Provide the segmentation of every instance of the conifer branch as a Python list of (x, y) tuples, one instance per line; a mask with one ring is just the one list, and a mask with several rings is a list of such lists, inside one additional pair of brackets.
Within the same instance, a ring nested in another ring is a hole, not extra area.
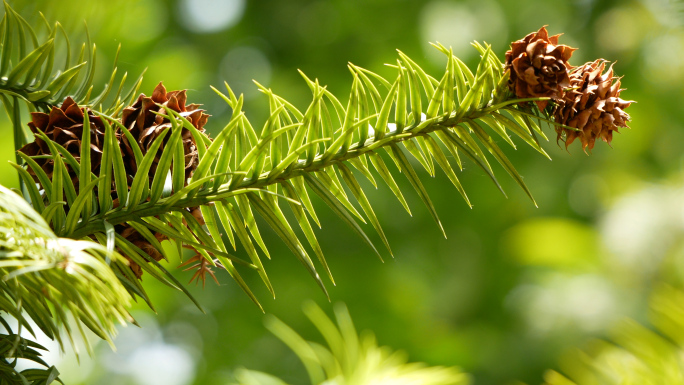
[[(66, 331), (69, 341), (73, 344), (73, 331), (68, 320), (69, 315), (78, 321), (78, 330), (87, 345), (87, 339), (84, 333), (83, 325), (103, 339), (111, 343), (116, 323), (123, 324), (133, 321), (127, 310), (132, 300), (114, 272), (118, 269), (127, 269), (124, 259), (113, 250), (114, 244), (104, 245), (92, 242), (58, 238), (43, 219), (22, 197), (0, 185), (0, 276), (0, 309), (17, 320), (19, 325), (18, 336), (23, 328), (36, 335), (28, 320), (33, 320), (43, 333), (63, 345), (62, 327)], [(5, 357), (12, 357), (19, 344), (18, 338), (17, 345), (7, 348)], [(6, 331), (11, 334), (11, 329), (5, 324)]]
[[(159, 104), (156, 122), (160, 134), (142, 150), (135, 141), (127, 140), (135, 154), (136, 172), (133, 182), (127, 181), (114, 139), (114, 131), (125, 133), (130, 129), (113, 117), (98, 113), (109, 135), (104, 150), (109, 156), (102, 161), (98, 182), (80, 181), (82, 191), (68, 203), (68, 218), (51, 223), (59, 235), (78, 239), (102, 234), (108, 226), (126, 225), (148, 230), (146, 238), (163, 257), (168, 252), (150, 237), (159, 234), (177, 244), (176, 251), (184, 245), (192, 247), (213, 266), (218, 262), (226, 268), (252, 299), (256, 300), (233, 265), (242, 265), (258, 271), (269, 290), (273, 290), (251, 239), (255, 240), (268, 256), (252, 214), (255, 209), (284, 241), (326, 293), (326, 289), (307, 251), (280, 210), (279, 202), (288, 202), (311, 247), (332, 281), (332, 275), (310, 226), (307, 216), (319, 222), (307, 194), (316, 193), (382, 259), (381, 254), (358, 222), (370, 221), (389, 251), (389, 244), (352, 167), (375, 184), (370, 168), (375, 168), (401, 202), (406, 203), (379, 151), (383, 149), (413, 186), (440, 228), (441, 224), (434, 206), (404, 150), (417, 160), (431, 176), (435, 176), (435, 163), (443, 170), (469, 205), (469, 200), (445, 153), (449, 152), (461, 167), (461, 153), (472, 160), (502, 189), (481, 146), (497, 160), (532, 199), (531, 193), (514, 167), (490, 135), (489, 128), (515, 148), (508, 130), (548, 158), (535, 137), (543, 131), (529, 118), (543, 113), (512, 101), (503, 65), (488, 48), (475, 43), (482, 56), (476, 72), (472, 72), (444, 46), (436, 45), (447, 57), (447, 67), (439, 81), (427, 74), (412, 60), (400, 51), (396, 79), (393, 84), (373, 72), (350, 64), (353, 82), (346, 107), (324, 87), (302, 74), (312, 93), (312, 101), (303, 113), (271, 90), (259, 85), (261, 91), (268, 97), (271, 113), (261, 132), (256, 132), (242, 110), (243, 96), (237, 97), (227, 84), (228, 96), (214, 89), (233, 109), (233, 116), (216, 138), (210, 139), (185, 116), (166, 105), (179, 94), (168, 93), (169, 102)], [(184, 172), (175, 154), (184, 152), (181, 132), (191, 135), (197, 146), (197, 168), (187, 182), (179, 173)], [(154, 259), (151, 254), (121, 240), (126, 254), (135, 254), (145, 270), (174, 287), (180, 286), (157, 264), (143, 263)], [(118, 207), (113, 207), (107, 195), (87, 213), (84, 205), (72, 208), (92, 195), (95, 203), (95, 189), (110, 191), (102, 181), (110, 171), (121, 178), (115, 178)], [(221, 234), (227, 234), (234, 248), (233, 231), (248, 252), (249, 261), (233, 255), (224, 244)], [(65, 153), (58, 144), (39, 131), (37, 136), (56, 149), (55, 165)], [(81, 152), (81, 163), (67, 156), (64, 160), (74, 170), (84, 170), (82, 163), (85, 152)], [(201, 207), (201, 222), (187, 210)], [(361, 207), (360, 212), (347, 195), (347, 188)], [(159, 85), (154, 95), (168, 95)], [(336, 124), (329, 114), (333, 109), (337, 116)], [(61, 165), (63, 176), (71, 171)], [(92, 174), (88, 180), (96, 180), (99, 175)]]
[[(188, 103), (185, 91), (167, 91), (160, 83), (150, 97), (136, 94), (142, 78), (123, 96), (126, 74), (114, 95), (116, 67), (100, 95), (92, 97), (96, 47), (88, 40), (74, 62), (67, 38), (63, 70), (54, 70), (58, 24), (47, 28), (46, 38), (38, 41), (32, 28), (5, 3), (5, 15), (0, 25), (0, 98), (13, 122), (17, 160), (13, 165), (23, 183), (23, 194), (34, 210), (22, 210), (41, 230), (36, 254), (18, 254), (9, 247), (0, 266), (8, 282), (28, 278), (16, 286), (25, 292), (48, 277), (81, 284), (77, 290), (31, 306), (44, 312), (29, 315), (35, 320), (44, 319), (45, 309), (54, 309), (56, 316), (40, 327), (55, 339), (57, 325), (63, 324), (63, 305), (99, 336), (107, 340), (113, 331), (113, 321), (128, 320), (124, 290), (152, 305), (139, 279), (144, 273), (195, 300), (160, 261), (173, 256), (183, 257), (183, 248), (193, 249), (194, 278), (216, 277), (211, 267), (224, 269), (259, 307), (259, 303), (237, 268), (256, 271), (271, 294), (275, 293), (260, 257), (271, 257), (255, 219), (255, 211), (289, 248), (327, 295), (327, 291), (315, 265), (320, 265), (334, 284), (334, 280), (309, 220), (321, 225), (309, 195), (316, 194), (382, 259), (382, 255), (362, 226), (369, 222), (391, 255), (389, 243), (360, 181), (361, 176), (377, 188), (377, 175), (410, 214), (404, 194), (384, 160), (389, 158), (410, 183), (445, 236), (439, 217), (414, 165), (420, 165), (432, 177), (441, 168), (468, 205), (472, 205), (451, 161), (463, 171), (462, 155), (478, 165), (503, 193), (490, 162), (492, 156), (534, 202), (531, 192), (498, 144), (503, 141), (515, 149), (514, 136), (548, 158), (537, 138), (548, 140), (541, 127), (544, 120), (566, 144), (577, 138), (590, 147), (598, 137), (608, 142), (629, 117), (621, 110), (630, 104), (617, 98), (619, 83), (613, 83), (612, 70), (604, 76), (587, 76), (586, 71), (603, 72), (602, 61), (568, 74), (570, 47), (557, 46), (557, 36), (549, 37), (544, 28), (515, 43), (504, 64), (489, 47), (474, 43), (481, 59), (473, 72), (445, 46), (433, 44), (447, 59), (444, 73), (434, 78), (403, 52), (398, 52), (395, 78), (389, 80), (369, 70), (349, 64), (352, 82), (348, 98), (338, 98), (318, 82), (301, 73), (312, 94), (312, 101), (303, 111), (257, 82), (269, 105), (269, 117), (261, 129), (256, 130), (243, 111), (244, 96), (236, 96), (227, 83), (226, 94), (214, 89), (232, 110), (232, 116), (214, 139), (203, 128), (209, 117), (195, 104)], [(97, 273), (64, 276), (71, 252), (78, 252)], [(36, 139), (29, 143), (19, 115), (21, 102), (35, 112), (29, 125)], [(550, 63), (532, 61), (527, 55), (526, 45), (551, 52)], [(299, 238), (280, 206), (285, 202), (289, 206), (309, 247)], [(61, 257), (45, 246), (52, 243), (73, 246)], [(40, 267), (40, 274), (25, 268), (28, 260)], [(102, 291), (83, 286), (94, 278)], [(10, 312), (17, 303), (8, 301), (0, 309)], [(0, 292), (14, 299), (10, 286)], [(578, 101), (593, 100), (592, 106), (577, 105)], [(236, 255), (238, 242), (247, 256)], [(575, 86), (569, 91), (562, 86), (570, 80)], [(530, 69), (538, 79), (527, 80)], [(611, 122), (609, 115), (621, 118)], [(309, 256), (312, 250), (318, 263)]]
[[(132, 103), (142, 82), (141, 74), (131, 87), (125, 88), (127, 73), (117, 80), (117, 64), (120, 47), (116, 54), (110, 79), (104, 86), (99, 94), (94, 94), (95, 87), (93, 83), (96, 66), (96, 45), (92, 44), (86, 27), (87, 40), (81, 45), (78, 56), (72, 56), (72, 44), (60, 23), (50, 24), (43, 18), (45, 30), (40, 33), (4, 0), (4, 14), (0, 23), (0, 99), (14, 127), (15, 148), (19, 148), (30, 141), (21, 122), (20, 105), (25, 104), (29, 111), (48, 111), (67, 97), (72, 97), (78, 104), (88, 106), (116, 117), (125, 105)], [(58, 44), (64, 46), (58, 50)]]
[[(3, 351), (3, 359), (0, 359), (0, 382), (4, 384), (41, 384), (49, 385), (55, 382), (63, 383), (58, 377), (60, 373), (55, 366), (51, 366), (43, 360), (42, 353), (48, 350), (39, 344), (18, 335), (4, 319), (0, 317), (0, 324), (4, 329), (5, 333), (0, 334), (0, 350)], [(38, 365), (40, 367), (21, 370), (17, 370), (18, 359), (27, 360)]]

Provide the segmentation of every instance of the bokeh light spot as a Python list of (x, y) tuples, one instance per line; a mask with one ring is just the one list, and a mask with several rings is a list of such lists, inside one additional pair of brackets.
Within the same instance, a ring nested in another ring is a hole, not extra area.
[[(507, 39), (505, 17), (499, 5), (491, 0), (483, 0), (478, 2), (458, 3), (439, 1), (432, 1), (424, 7), (420, 16), (420, 26), (422, 39), (431, 42), (439, 42), (448, 47), (452, 46), (455, 55), (464, 60), (477, 55), (477, 51), (469, 44), (476, 39), (481, 42), (485, 41), (490, 44), (502, 46)], [(445, 60), (443, 54), (431, 47), (427, 47), (427, 53), (432, 61), (441, 65)]]
[(589, 274), (576, 276), (559, 273), (544, 275), (537, 283), (521, 285), (512, 291), (507, 301), (511, 306), (520, 310), (522, 315), (531, 331), (539, 335), (546, 335), (552, 332), (569, 331), (578, 328), (587, 332), (597, 332), (610, 324), (619, 308), (613, 286), (601, 276)]
[(208, 33), (220, 31), (228, 28), (236, 24), (241, 18), (244, 12), (245, 4), (245, 0), (181, 0), (179, 5), (180, 13), (180, 20), (186, 28), (194, 32), (201, 33)]
[(195, 366), (192, 357), (183, 349), (174, 345), (162, 343), (153, 343), (155, 344), (145, 345), (136, 350), (134, 354), (131, 358), (131, 372), (137, 383), (148, 385), (183, 385), (191, 383), (195, 375)]
[[(505, 234), (502, 245), (508, 254), (517, 262), (522, 265), (543, 266), (562, 268), (566, 267), (587, 266), (596, 260), (597, 236), (591, 228), (579, 222), (563, 218), (536, 218), (518, 224)], [(563, 246), (559, 248), (558, 237), (565, 239)]]
[(614, 257), (611, 261), (618, 266), (627, 268), (643, 274), (647, 274), (657, 269), (662, 258), (673, 242), (677, 240), (683, 224), (682, 217), (684, 210), (682, 203), (682, 191), (658, 187), (650, 187), (634, 193), (626, 195), (616, 202), (604, 218), (601, 225), (603, 241)]

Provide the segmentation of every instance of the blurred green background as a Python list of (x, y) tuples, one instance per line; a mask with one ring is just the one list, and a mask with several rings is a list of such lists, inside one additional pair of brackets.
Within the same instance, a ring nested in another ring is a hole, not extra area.
[[(268, 104), (250, 80), (255, 79), (302, 108), (310, 102), (310, 93), (296, 69), (318, 79), (344, 101), (352, 80), (345, 63), (350, 62), (387, 76), (394, 72), (383, 64), (394, 62), (399, 48), (435, 76), (442, 72), (446, 60), (427, 43), (434, 40), (453, 47), (456, 54), (472, 66), (478, 58), (471, 40), (487, 41), (502, 59), (509, 43), (546, 24), (551, 34), (564, 33), (561, 42), (579, 48), (570, 61), (575, 65), (600, 57), (616, 62), (615, 70), (622, 78), (623, 98), (639, 101), (627, 110), (634, 122), (612, 141), (614, 149), (600, 142), (589, 157), (575, 144), (568, 152), (554, 143), (555, 132), (545, 129), (551, 141), (543, 145), (554, 161), (550, 162), (526, 146), (505, 149), (540, 205), (537, 209), (501, 168), (495, 169), (509, 197), (502, 196), (484, 173), (470, 162), (459, 175), (475, 208), (469, 209), (444, 175), (423, 178), (449, 237), (445, 240), (405, 178), (396, 174), (414, 215), (410, 218), (385, 186), (367, 191), (396, 256), (383, 263), (320, 201), (316, 202), (324, 229), (316, 232), (338, 286), (328, 288), (333, 302), (346, 302), (358, 329), (373, 329), (381, 343), (407, 352), (411, 360), (436, 365), (459, 366), (473, 375), (475, 384), (541, 383), (544, 370), (557, 367), (561, 354), (595, 336), (603, 336), (616, 321), (626, 316), (644, 321), (647, 298), (655, 281), (679, 283), (684, 267), (684, 162), (683, 151), (684, 16), (681, 2), (666, 0), (467, 0), (463, 1), (355, 0), (282, 1), (274, 0), (140, 0), (79, 1), (13, 0), (11, 5), (38, 26), (40, 10), (50, 22), (58, 20), (73, 37), (83, 36), (84, 19), (98, 48), (99, 80), (105, 84), (118, 44), (123, 45), (118, 66), (133, 78), (148, 67), (141, 91), (148, 95), (160, 80), (170, 89), (188, 89), (189, 102), (202, 103), (211, 116), (207, 129), (216, 133), (227, 122), (229, 109), (208, 87), (228, 82), (235, 91), (245, 93), (247, 114), (257, 127), (265, 120)], [(208, 312), (203, 315), (182, 295), (147, 279), (149, 293), (157, 307), (157, 315), (140, 303), (133, 313), (143, 327), (122, 327), (115, 353), (105, 344), (98, 344), (93, 359), (82, 353), (80, 367), (71, 352), (61, 355), (54, 348), (47, 361), (56, 364), (69, 384), (226, 384), (233, 369), (241, 366), (274, 374), (293, 384), (308, 383), (304, 368), (291, 351), (264, 329), (260, 312), (225, 273), (219, 273), (220, 287), (210, 281), (205, 289), (191, 288)], [(272, 301), (256, 275), (245, 274), (267, 312), (276, 315), (308, 339), (320, 340), (300, 310), (302, 301), (312, 299), (330, 314), (332, 306), (277, 236), (260, 223), (274, 260), (264, 262), (278, 297)], [(16, 187), (18, 178), (5, 160), (13, 159), (11, 139), (0, 142), (0, 184)], [(12, 130), (4, 116), (0, 130), (8, 139)], [(191, 273), (174, 272), (182, 281), (190, 280)]]

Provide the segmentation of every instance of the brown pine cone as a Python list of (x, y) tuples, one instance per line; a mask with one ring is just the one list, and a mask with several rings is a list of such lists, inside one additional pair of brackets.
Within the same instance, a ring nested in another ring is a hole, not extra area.
[[(164, 117), (154, 113), (166, 114), (165, 109), (156, 104), (161, 104), (179, 113), (191, 122), (198, 131), (205, 133), (204, 127), (209, 117), (197, 104), (186, 105), (186, 90), (167, 92), (163, 84), (159, 83), (149, 98), (142, 93), (135, 103), (123, 110), (121, 120), (123, 124), (137, 141), (143, 154), (147, 152), (156, 138), (167, 128), (172, 126), (170, 121)], [(183, 142), (185, 160), (185, 185), (199, 164), (197, 145), (191, 133), (188, 129), (183, 128), (181, 135)], [(123, 224), (117, 231), (156, 260), (161, 259), (161, 254), (135, 230)], [(137, 166), (132, 148), (125, 135), (122, 135), (122, 150), (126, 171), (130, 185), (137, 170)], [(153, 179), (164, 148), (169, 138), (168, 133), (157, 153), (149, 172), (150, 184)], [(200, 224), (204, 224), (204, 220), (198, 207), (188, 209)], [(131, 268), (138, 278), (142, 277), (142, 269), (128, 258)], [(155, 237), (161, 241), (167, 237), (159, 233), (154, 233)]]
[[(167, 92), (161, 81), (149, 98), (142, 93), (133, 105), (124, 109), (122, 113), (122, 123), (137, 141), (143, 153), (147, 151), (157, 137), (165, 129), (171, 126), (169, 120), (154, 113), (166, 114), (165, 109), (156, 105), (162, 104), (179, 113), (191, 122), (196, 129), (203, 133), (205, 132), (203, 127), (209, 116), (196, 104), (186, 105), (186, 90)], [(184, 128), (181, 134), (183, 142), (185, 157), (185, 179), (189, 178), (197, 167), (199, 162), (198, 158), (197, 145), (190, 131)], [(125, 136), (122, 141), (125, 167), (128, 175), (131, 180), (137, 169), (134, 154)], [(169, 135), (167, 135), (154, 160), (149, 172), (150, 180), (152, 180), (165, 145), (168, 141)]]
[[(186, 105), (186, 91), (177, 91), (167, 92), (161, 83), (155, 89), (151, 98), (141, 94), (135, 104), (124, 109), (121, 121), (137, 141), (144, 155), (155, 139), (166, 128), (171, 126), (169, 120), (153, 112), (165, 114), (165, 109), (156, 105), (162, 104), (179, 113), (191, 122), (196, 129), (203, 133), (208, 116), (196, 104)], [(80, 161), (81, 155), (80, 151), (84, 114), (87, 110), (90, 121), (91, 143), (91, 169), (98, 176), (104, 145), (105, 127), (101, 119), (85, 108), (80, 108), (71, 98), (67, 98), (60, 108), (54, 107), (49, 114), (38, 112), (32, 114), (32, 120), (29, 124), (30, 129), (35, 133), (42, 131), (51, 139), (62, 146)], [(163, 258), (162, 254), (136, 230), (126, 224), (120, 224), (115, 227), (116, 232), (157, 261)], [(185, 185), (199, 164), (197, 145), (189, 130), (184, 129), (181, 133), (185, 156)], [(122, 151), (129, 184), (129, 188), (137, 169), (134, 154), (126, 137), (117, 131), (116, 139), (120, 144)], [(28, 144), (19, 150), (30, 156), (52, 156), (46, 142), (39, 138)], [(47, 174), (52, 177), (54, 165), (52, 158), (43, 158), (37, 157), (36, 161)], [(144, 270), (128, 256), (119, 249), (129, 262), (130, 267), (137, 278), (141, 278)], [(158, 152), (149, 174), (151, 183), (163, 150), (163, 146), (168, 140), (168, 135)], [(203, 225), (204, 221), (199, 207), (186, 209)], [(79, 189), (78, 176), (67, 163), (67, 169), (76, 189)], [(113, 182), (112, 190), (113, 208), (118, 207), (119, 202)], [(163, 234), (155, 233), (157, 240), (161, 242), (166, 238)], [(29, 167), (29, 171), (38, 182), (34, 171)], [(205, 273), (198, 276), (204, 281)]]
[[(560, 97), (564, 88), (569, 86), (569, 71), (572, 67), (568, 62), (575, 48), (558, 44), (559, 35), (549, 36), (546, 28), (542, 27), (538, 32), (530, 33), (526, 37), (511, 44), (511, 50), (506, 52), (505, 69), (510, 72), (509, 86), (518, 98), (549, 97), (553, 99)], [(544, 110), (549, 102), (545, 101), (535, 101), (540, 110)]]
[(596, 139), (600, 138), (608, 144), (612, 141), (613, 131), (617, 132), (619, 127), (628, 127), (627, 122), (631, 118), (623, 111), (634, 101), (625, 101), (619, 97), (621, 91), (619, 78), (614, 77), (612, 64), (605, 74), (603, 74), (607, 61), (599, 59), (576, 68), (570, 75), (570, 84), (555, 107), (553, 113), (556, 122), (571, 127), (579, 129), (578, 131), (560, 127), (555, 127), (559, 138), (565, 137), (566, 149), (577, 137), (581, 140), (583, 149), (593, 149)]
[[(79, 107), (72, 98), (67, 97), (61, 107), (53, 107), (49, 114), (41, 112), (31, 112), (31, 120), (28, 124), (33, 133), (43, 132), (51, 139), (62, 146), (79, 161), (81, 157), (81, 140), (83, 132), (84, 113), (87, 111), (90, 122), (90, 147), (91, 171), (99, 176), (99, 169), (104, 148), (105, 127), (100, 117), (96, 116), (88, 109)], [(46, 142), (36, 136), (35, 141), (27, 144), (18, 150), (29, 156), (52, 155)], [(52, 158), (35, 158), (35, 160), (47, 174), (50, 178), (53, 172), (54, 162)], [(78, 176), (70, 166), (65, 164), (77, 192), (79, 187)], [(28, 171), (38, 183), (34, 170), (29, 167)]]

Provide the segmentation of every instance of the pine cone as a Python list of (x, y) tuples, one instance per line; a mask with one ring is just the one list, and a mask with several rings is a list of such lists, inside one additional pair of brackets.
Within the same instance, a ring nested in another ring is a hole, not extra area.
[(606, 65), (606, 60), (599, 59), (576, 68), (570, 75), (570, 87), (566, 90), (554, 109), (553, 114), (556, 122), (581, 130), (576, 131), (556, 126), (558, 140), (565, 136), (566, 149), (577, 137), (581, 140), (583, 149), (593, 149), (596, 139), (599, 138), (609, 144), (612, 142), (613, 131), (617, 132), (619, 127), (628, 127), (627, 122), (631, 118), (623, 111), (634, 101), (625, 101), (619, 97), (621, 91), (619, 78), (615, 78), (612, 65), (605, 74), (602, 74)]
[[(146, 153), (154, 141), (166, 128), (171, 127), (169, 120), (154, 113), (166, 114), (165, 109), (156, 105), (158, 104), (164, 105), (172, 110), (178, 112), (191, 122), (196, 129), (203, 133), (205, 132), (203, 127), (209, 116), (195, 104), (186, 105), (186, 90), (167, 92), (161, 81), (149, 98), (142, 93), (133, 105), (124, 109), (122, 113), (122, 123), (137, 141), (143, 153)], [(181, 134), (183, 142), (185, 158), (185, 180), (189, 178), (197, 167), (199, 162), (198, 158), (197, 145), (190, 131), (184, 128)], [(131, 180), (137, 169), (134, 153), (126, 137), (123, 138), (123, 149), (124, 161), (127, 173)], [(169, 134), (159, 149), (149, 172), (150, 180), (152, 180), (165, 145), (168, 141)]]
[[(80, 108), (73, 99), (67, 97), (61, 107), (53, 107), (49, 114), (41, 112), (31, 112), (31, 120), (28, 124), (33, 133), (43, 132), (52, 140), (61, 145), (80, 162), (81, 154), (81, 140), (83, 132), (84, 113), (87, 111), (90, 123), (90, 147), (91, 171), (99, 176), (99, 169), (104, 148), (105, 127), (100, 117), (96, 116), (88, 108)], [(45, 141), (37, 137), (35, 141), (27, 144), (18, 150), (29, 156), (53, 155)], [(53, 172), (54, 162), (52, 158), (34, 158), (50, 178)], [(78, 174), (67, 164), (65, 165), (77, 191), (79, 187)], [(29, 167), (28, 171), (38, 183), (34, 170)]]
[[(547, 97), (555, 99), (561, 96), (564, 87), (569, 87), (569, 71), (572, 67), (568, 61), (575, 49), (565, 45), (558, 45), (558, 39), (560, 35), (548, 36), (547, 28), (543, 27), (537, 32), (531, 33), (521, 40), (516, 41), (511, 44), (511, 50), (506, 52), (506, 57), (505, 69), (510, 72), (509, 86), (518, 98)], [(544, 110), (549, 101), (535, 101), (540, 110)]]
[[(159, 83), (149, 98), (142, 93), (133, 105), (123, 110), (121, 120), (123, 124), (137, 141), (143, 155), (147, 152), (156, 138), (167, 128), (171, 127), (170, 121), (157, 113), (166, 115), (165, 109), (156, 104), (161, 104), (179, 113), (191, 122), (198, 131), (205, 133), (204, 126), (209, 116), (195, 104), (186, 105), (186, 90), (167, 92), (163, 84)], [(185, 167), (185, 185), (199, 164), (197, 145), (189, 129), (182, 128), (181, 137), (183, 142)], [(161, 254), (135, 230), (123, 224), (117, 231), (156, 260), (161, 259)], [(134, 153), (126, 136), (122, 134), (122, 152), (127, 175), (130, 185), (137, 170)], [(149, 172), (150, 184), (153, 179), (164, 148), (168, 141), (170, 135), (167, 135), (157, 153)], [(204, 224), (204, 220), (198, 207), (188, 209), (200, 224)], [(142, 274), (142, 269), (127, 257), (131, 264), (131, 268), (139, 279)], [(167, 238), (159, 233), (154, 233), (155, 237), (160, 241)], [(204, 280), (205, 274), (200, 276)]]
[[(167, 92), (161, 83), (155, 89), (151, 98), (141, 94), (134, 105), (124, 109), (121, 121), (138, 142), (143, 154), (147, 152), (153, 142), (164, 129), (171, 126), (169, 120), (153, 112), (166, 113), (163, 107), (157, 107), (158, 102), (181, 114), (192, 123), (195, 128), (203, 133), (208, 116), (196, 104), (186, 105), (186, 91), (177, 91)], [(80, 161), (80, 153), (84, 114), (88, 113), (90, 122), (91, 142), (91, 170), (98, 176), (104, 145), (105, 127), (100, 117), (96, 116), (88, 109), (79, 107), (71, 98), (67, 98), (60, 108), (53, 107), (49, 114), (39, 112), (33, 113), (29, 127), (35, 133), (42, 131), (51, 139), (62, 146)], [(163, 258), (162, 254), (138, 232), (127, 224), (120, 224), (115, 227), (116, 232), (157, 261)], [(185, 184), (199, 164), (197, 145), (189, 130), (183, 129), (181, 136), (183, 142), (185, 158)], [(117, 131), (115, 135), (122, 151), (130, 189), (137, 167), (133, 151), (126, 137)], [(33, 142), (28, 144), (18, 150), (32, 157), (46, 155), (52, 157), (48, 144), (39, 137)], [(54, 165), (52, 158), (44, 157), (33, 158), (47, 174), (52, 177)], [(121, 250), (117, 250), (128, 260), (131, 269), (137, 278), (141, 278), (144, 270)], [(168, 140), (168, 135), (158, 152), (149, 173), (151, 182), (153, 178), (165, 144)], [(187, 210), (203, 225), (204, 220), (198, 206)], [(78, 175), (66, 164), (67, 170), (78, 192), (79, 186)], [(113, 182), (111, 191), (114, 209), (120, 204)], [(202, 273), (193, 277), (205, 280), (207, 266), (200, 264)], [(154, 233), (159, 242), (167, 238), (162, 233)], [(29, 167), (28, 171), (38, 183), (34, 170)]]

